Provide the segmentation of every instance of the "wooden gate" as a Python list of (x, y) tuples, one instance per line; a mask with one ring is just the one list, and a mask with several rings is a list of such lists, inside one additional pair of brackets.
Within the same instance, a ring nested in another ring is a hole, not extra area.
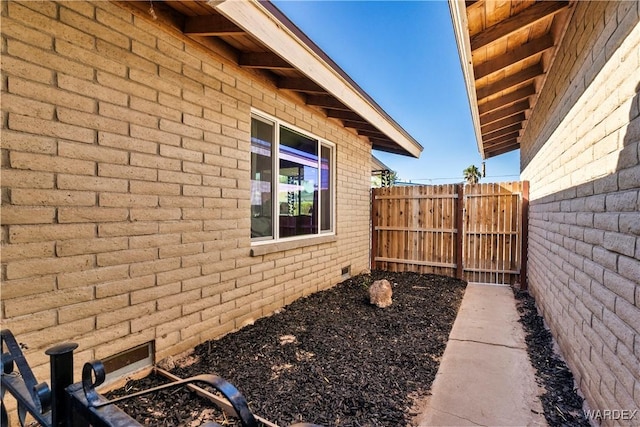
[(372, 237), (371, 264), (373, 269), (393, 271), (412, 271), (453, 276), (472, 282), (510, 284), (521, 281), (523, 286), (526, 275), (526, 245), (528, 205), (528, 182), (510, 182), (506, 183), (466, 185), (454, 184), (434, 186), (406, 186), (372, 189)]

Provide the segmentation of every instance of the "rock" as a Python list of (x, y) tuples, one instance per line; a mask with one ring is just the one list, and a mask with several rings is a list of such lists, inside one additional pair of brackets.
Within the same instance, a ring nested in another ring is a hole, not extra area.
[(382, 308), (389, 307), (392, 303), (392, 287), (389, 281), (385, 279), (377, 280), (373, 282), (369, 289), (370, 303)]

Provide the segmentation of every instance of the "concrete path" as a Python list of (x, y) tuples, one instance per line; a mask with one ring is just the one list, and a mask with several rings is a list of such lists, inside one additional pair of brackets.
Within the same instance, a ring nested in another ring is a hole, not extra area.
[(512, 290), (508, 287), (476, 284), (469, 284), (467, 288), (431, 391), (432, 395), (426, 400), (426, 408), (416, 421), (418, 426), (471, 426), (475, 425), (490, 426), (546, 426), (539, 397), (540, 391), (535, 380), (535, 375), (527, 354), (523, 331), (519, 319)]

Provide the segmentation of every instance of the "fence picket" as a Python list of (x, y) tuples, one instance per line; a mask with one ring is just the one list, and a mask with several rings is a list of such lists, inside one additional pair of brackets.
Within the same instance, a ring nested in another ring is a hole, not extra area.
[(526, 221), (527, 185), (521, 181), (508, 183), (464, 185), (449, 184), (436, 186), (409, 186), (374, 189), (372, 196), (372, 268), (391, 271), (412, 271), (457, 276), (468, 281), (513, 284), (520, 279), (521, 266), (526, 255), (523, 231)]

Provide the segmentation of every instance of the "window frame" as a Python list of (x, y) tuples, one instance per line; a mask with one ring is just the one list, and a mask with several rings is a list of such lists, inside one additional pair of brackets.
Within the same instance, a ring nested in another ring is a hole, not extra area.
[[(317, 141), (318, 173), (317, 171), (318, 194), (317, 233), (283, 237), (280, 236), (279, 211), (278, 203), (271, 203), (272, 225), (272, 231), (271, 236), (261, 237), (251, 237), (251, 247), (260, 246), (271, 244), (302, 241), (313, 240), (329, 236), (335, 236), (336, 224), (336, 171), (337, 167), (336, 144), (328, 140), (267, 113), (251, 108), (250, 120), (256, 119), (273, 125), (273, 140), (271, 158), (272, 175), (271, 180), (271, 200), (277, 200), (280, 190), (280, 142), (281, 128), (285, 128)], [(321, 194), (322, 180), (322, 148), (328, 148), (330, 152), (329, 165), (329, 179), (330, 227), (326, 230), (322, 230), (322, 206), (325, 202)], [(253, 175), (249, 178), (253, 181)]]

